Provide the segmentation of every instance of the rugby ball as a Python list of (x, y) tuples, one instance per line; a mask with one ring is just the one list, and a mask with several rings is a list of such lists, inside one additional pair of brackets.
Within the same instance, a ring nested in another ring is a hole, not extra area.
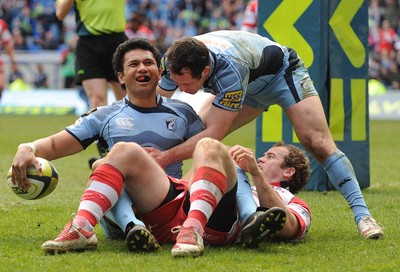
[(56, 187), (58, 183), (58, 173), (56, 169), (53, 164), (49, 161), (43, 158), (37, 157), (42, 169), (42, 176), (39, 176), (37, 171), (35, 167), (33, 166), (28, 167), (27, 172), (27, 176), (30, 182), (30, 187), (26, 189), (22, 189), (12, 183), (11, 179), (12, 167), (9, 170), (7, 174), (7, 182), (12, 191), (18, 196), (24, 199), (29, 200), (33, 200), (42, 198), (50, 194)]

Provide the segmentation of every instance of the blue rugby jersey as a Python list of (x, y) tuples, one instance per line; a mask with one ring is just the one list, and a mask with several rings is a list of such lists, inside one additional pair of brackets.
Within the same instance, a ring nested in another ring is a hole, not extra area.
[[(84, 149), (97, 140), (107, 149), (111, 149), (114, 144), (118, 142), (135, 142), (144, 147), (153, 147), (163, 151), (169, 149), (182, 143), (187, 139), (203, 130), (203, 124), (200, 118), (192, 108), (188, 104), (178, 100), (168, 99), (157, 94), (157, 106), (153, 108), (144, 108), (133, 105), (127, 98), (110, 105), (99, 107), (85, 114), (81, 117), (72, 125), (67, 127), (66, 131), (72, 135), (80, 142)], [(182, 176), (182, 162), (178, 162), (170, 164), (166, 168), (167, 174), (179, 178)]]
[[(232, 111), (239, 111), (242, 105), (246, 95), (257, 96), (260, 90), (254, 89), (248, 91), (248, 84), (258, 77), (267, 75), (272, 77), (278, 74), (283, 66), (283, 62), (287, 62), (288, 48), (259, 35), (244, 31), (232, 31), (220, 30), (193, 37), (202, 41), (209, 49), (211, 62), (210, 67), (212, 72), (208, 79), (204, 84), (204, 91), (216, 95), (213, 105)], [(168, 91), (176, 90), (179, 87), (170, 78), (167, 59), (163, 59), (163, 67), (165, 70), (162, 77), (158, 83), (161, 88)]]

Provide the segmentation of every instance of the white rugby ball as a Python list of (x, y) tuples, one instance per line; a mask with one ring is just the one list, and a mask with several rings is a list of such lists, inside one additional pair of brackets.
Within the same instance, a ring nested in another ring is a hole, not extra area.
[(37, 157), (42, 169), (42, 176), (39, 176), (37, 171), (34, 166), (30, 166), (27, 170), (27, 176), (30, 182), (30, 187), (26, 189), (22, 189), (12, 183), (11, 179), (12, 167), (9, 170), (7, 174), (7, 182), (12, 191), (18, 196), (24, 199), (31, 200), (39, 199), (44, 197), (50, 194), (56, 187), (58, 183), (58, 173), (56, 169), (53, 164), (49, 161), (43, 158)]

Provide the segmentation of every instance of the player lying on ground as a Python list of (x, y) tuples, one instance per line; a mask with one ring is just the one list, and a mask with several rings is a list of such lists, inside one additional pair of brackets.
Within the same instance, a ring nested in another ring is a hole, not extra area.
[[(309, 180), (311, 171), (310, 162), (305, 152), (301, 149), (293, 145), (287, 145), (280, 141), (264, 153), (264, 155), (256, 160), (252, 150), (239, 145), (234, 146), (230, 150), (230, 154), (240, 168), (237, 169), (238, 181), (238, 193), (237, 198), (239, 210), (241, 220), (246, 222), (241, 234), (241, 242), (250, 247), (256, 247), (266, 236), (271, 239), (277, 240), (298, 240), (305, 237), (311, 224), (311, 211), (306, 202), (294, 195), (300, 191), (306, 184)], [(262, 211), (266, 210), (271, 211), (268, 207), (278, 207), (284, 211), (287, 219), (283, 228), (276, 235), (272, 235), (268, 232), (269, 228), (262, 228), (269, 225), (265, 222), (269, 219), (263, 215)], [(245, 172), (249, 173), (255, 186), (254, 194), (254, 198), (249, 198), (250, 187), (248, 178)], [(257, 213), (252, 212), (257, 209)]]

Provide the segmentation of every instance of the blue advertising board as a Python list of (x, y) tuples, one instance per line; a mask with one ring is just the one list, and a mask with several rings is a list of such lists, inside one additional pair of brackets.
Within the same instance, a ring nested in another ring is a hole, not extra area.
[[(367, 76), (368, 78), (368, 53), (367, 49), (368, 27), (368, 1), (358, 0), (347, 1), (343, 0), (272, 0), (264, 1), (260, 0), (258, 8), (258, 33), (284, 45), (295, 49), (309, 70), (313, 82), (320, 96), (334, 141), (337, 145), (351, 160), (362, 189), (370, 186), (369, 159), (369, 129)], [(302, 147), (289, 120), (279, 106), (274, 106), (257, 119), (256, 154), (260, 156), (277, 141), (282, 141)], [(333, 189), (323, 168), (310, 156), (313, 170), (310, 182), (306, 186), (306, 190), (317, 190), (321, 191)]]

